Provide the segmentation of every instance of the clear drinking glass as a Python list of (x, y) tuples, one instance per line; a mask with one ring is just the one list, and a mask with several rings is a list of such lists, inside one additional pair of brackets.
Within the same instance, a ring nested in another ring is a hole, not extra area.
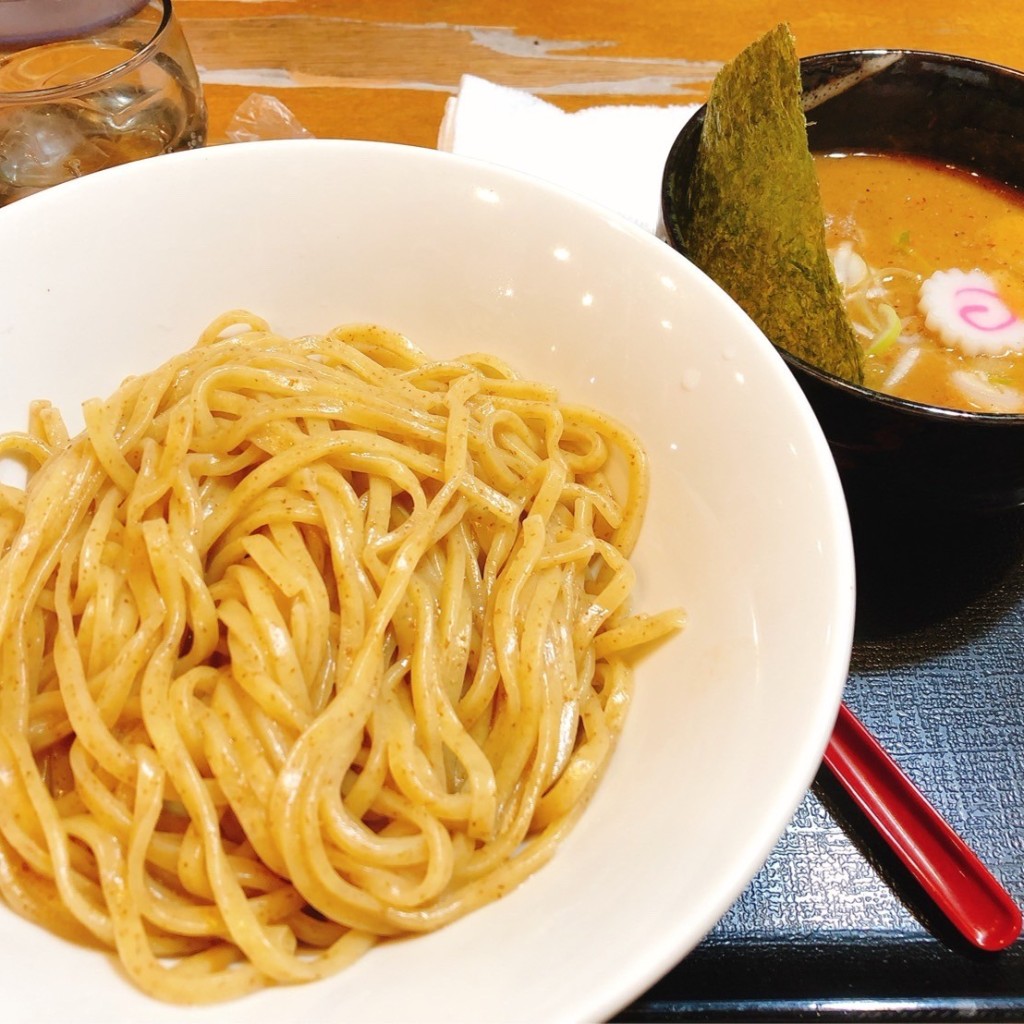
[(102, 168), (167, 152), (202, 146), (206, 135), (206, 110), (195, 65), (169, 0), (0, 0), (0, 206), (64, 181)]

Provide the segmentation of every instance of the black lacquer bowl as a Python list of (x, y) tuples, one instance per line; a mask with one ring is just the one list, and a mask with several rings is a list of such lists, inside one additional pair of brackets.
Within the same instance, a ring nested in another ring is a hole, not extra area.
[[(800, 60), (812, 151), (856, 150), (907, 154), (942, 160), (1024, 190), (1024, 73), (960, 56), (905, 50), (861, 50), (814, 55)], [(1024, 506), (1024, 415), (973, 413), (928, 406), (884, 395), (850, 383), (782, 352), (814, 409), (832, 448), (855, 522), (902, 513), (942, 517), (1006, 511)], [(680, 233), (688, 215), (687, 190), (704, 121), (704, 107), (686, 123), (669, 152), (663, 179), (663, 217), (670, 244), (687, 254)]]

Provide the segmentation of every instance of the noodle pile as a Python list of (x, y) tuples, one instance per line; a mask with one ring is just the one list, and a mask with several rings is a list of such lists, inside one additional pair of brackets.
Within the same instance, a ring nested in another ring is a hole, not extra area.
[(630, 649), (680, 627), (678, 612), (633, 616), (626, 607), (634, 576), (628, 563), (647, 497), (646, 461), (634, 437), (603, 414), (559, 403), (553, 389), (521, 380), (492, 356), (432, 362), (400, 336), (375, 327), (340, 328), (324, 336), (283, 339), (249, 313), (232, 312), (211, 325), (194, 348), (84, 407), (85, 430), (70, 439), (56, 410), (34, 403), (28, 432), (0, 437), (0, 453), (31, 465), (27, 487), (0, 486), (0, 891), (11, 908), (63, 936), (115, 949), (133, 983), (157, 998), (182, 1003), (225, 1000), (267, 984), (307, 981), (336, 971), (383, 938), (436, 929), (508, 891), (546, 860), (571, 825), (607, 760), (630, 700)]

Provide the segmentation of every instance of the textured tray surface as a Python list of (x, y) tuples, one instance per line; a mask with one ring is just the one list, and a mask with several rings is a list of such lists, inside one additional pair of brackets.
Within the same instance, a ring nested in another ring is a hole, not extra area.
[[(950, 929), (911, 877), (880, 842), (823, 768), (772, 854), (742, 896), (697, 949), (642, 998), (621, 1012), (621, 1020), (1024, 1020), (1024, 939), (999, 954), (978, 953)], [(1018, 514), (977, 522), (937, 522), (920, 545), (907, 549), (900, 540), (904, 524), (887, 523), (883, 535), (858, 545), (858, 630), (845, 701), (1019, 902), (1024, 905), (1024, 529)]]

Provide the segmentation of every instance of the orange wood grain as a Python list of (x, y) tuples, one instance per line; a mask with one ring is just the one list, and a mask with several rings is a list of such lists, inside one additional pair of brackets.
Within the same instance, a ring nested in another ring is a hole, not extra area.
[(853, 47), (902, 46), (958, 52), (1024, 69), (1024, 9), (1017, 0), (993, 0), (984, 6), (941, 0), (908, 6), (891, 0), (769, 2), (761, 0), (587, 0), (473, 0), (197, 0), (176, 0), (176, 9), (200, 69), (210, 110), (210, 142), (223, 141), (237, 106), (254, 92), (277, 96), (315, 136), (386, 140), (433, 147), (446, 98), (456, 92), (461, 74), (472, 74), (532, 91), (569, 110), (597, 103), (666, 103), (702, 100), (717, 67), (781, 19), (790, 22), (801, 54)]

